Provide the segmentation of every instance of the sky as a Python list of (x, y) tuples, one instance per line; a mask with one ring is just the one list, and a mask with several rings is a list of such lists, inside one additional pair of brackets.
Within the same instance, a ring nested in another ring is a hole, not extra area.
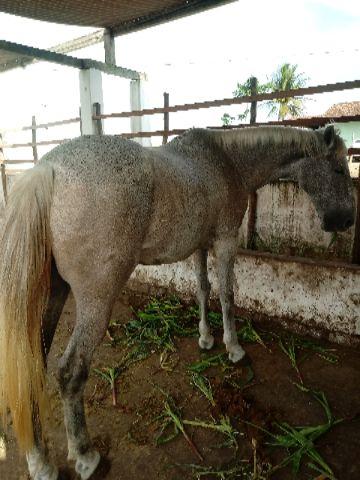
[[(304, 73), (308, 86), (356, 79), (360, 79), (360, 2), (352, 0), (306, 0), (291, 2), (283, 0), (263, 1), (239, 1), (175, 21), (116, 38), (116, 57), (118, 65), (147, 73), (146, 107), (162, 106), (164, 90), (170, 93), (170, 105), (231, 97), (237, 82), (243, 82), (251, 75), (257, 76), (260, 82), (265, 82), (281, 63), (288, 62), (298, 65), (298, 71)], [(78, 72), (73, 69), (44, 62), (0, 74), (0, 129), (30, 123), (33, 114), (42, 122), (78, 116), (79, 107)], [(88, 33), (94, 29), (49, 24), (0, 13), (0, 38), (45, 48)], [(233, 106), (182, 113), (170, 114), (170, 128), (188, 128), (194, 126), (220, 125), (223, 113), (238, 114), (241, 106)], [(108, 113), (129, 110), (129, 81), (103, 74), (104, 112)], [(322, 115), (332, 104), (346, 101), (360, 100), (360, 90), (314, 96), (306, 102), (305, 115)], [(79, 134), (79, 126), (42, 131), (40, 139), (60, 138)], [(104, 47), (100, 44), (71, 54), (75, 56), (104, 60)], [(129, 120), (105, 120), (105, 133), (118, 133), (129, 130)], [(9, 158), (29, 156), (31, 151), (7, 151)], [(151, 129), (162, 128), (162, 116), (151, 118)], [(29, 132), (21, 137), (17, 136), (15, 141), (29, 141)], [(266, 119), (266, 109), (261, 109), (259, 115), (261, 121)], [(14, 140), (14, 135), (9, 134), (8, 142)]]

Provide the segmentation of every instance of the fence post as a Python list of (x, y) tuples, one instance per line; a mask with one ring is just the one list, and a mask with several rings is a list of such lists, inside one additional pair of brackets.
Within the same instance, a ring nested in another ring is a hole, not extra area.
[[(257, 101), (253, 101), (252, 103), (251, 101), (250, 112), (250, 124), (252, 124), (256, 123), (257, 111)], [(256, 95), (257, 91), (258, 81), (256, 77), (251, 77), (250, 79), (251, 95)]]
[[(248, 212), (247, 235), (247, 249), (253, 249), (255, 245), (256, 223), (257, 199), (257, 192), (255, 191), (250, 194), (248, 198)], [(256, 123), (257, 109), (257, 101), (252, 101), (250, 108), (250, 123), (251, 125)], [(251, 95), (257, 95), (257, 86), (258, 82), (256, 77), (251, 77), (250, 80), (251, 91)]]
[(359, 172), (356, 185), (356, 187), (357, 207), (355, 221), (355, 229), (353, 245), (352, 254), (352, 263), (356, 264), (360, 264), (360, 169)]
[(102, 81), (101, 71), (91, 68), (89, 69), (83, 69), (79, 71), (80, 95), (80, 99), (81, 107), (80, 111), (81, 119), (81, 127), (82, 135), (94, 135), (98, 134), (98, 127), (97, 120), (93, 120), (93, 103), (99, 103), (102, 109), (103, 102)]
[[(146, 75), (142, 74), (140, 79), (135, 80), (131, 80), (130, 85), (130, 100), (131, 110), (135, 111), (144, 109), (145, 105), (145, 93)], [(136, 116), (130, 117), (131, 127), (131, 132), (134, 133), (141, 132), (145, 132), (150, 130), (149, 124), (149, 120), (144, 116)], [(151, 146), (151, 139), (144, 137), (137, 137), (139, 138), (134, 138), (134, 140), (144, 146)]]
[[(95, 119), (94, 122), (94, 129), (95, 129), (94, 133), (97, 135), (103, 135), (103, 129), (102, 120), (100, 119)], [(93, 105), (93, 115), (101, 115), (102, 111), (101, 110), (101, 104), (97, 102), (96, 101)]]
[[(168, 140), (169, 124), (169, 112), (164, 112), (164, 132), (165, 132), (163, 136), (163, 144), (166, 144)], [(165, 92), (164, 91), (163, 97), (164, 95), (164, 108), (170, 107), (169, 106), (169, 93)]]
[(33, 157), (34, 163), (37, 163), (38, 159), (37, 144), (37, 137), (36, 120), (35, 116), (32, 116), (32, 145)]
[(0, 135), (0, 162), (1, 178), (3, 194), (4, 203), (6, 206), (7, 200), (7, 188), (6, 171), (6, 167), (4, 162), (4, 158), (2, 146), (1, 145), (3, 141), (1, 132)]

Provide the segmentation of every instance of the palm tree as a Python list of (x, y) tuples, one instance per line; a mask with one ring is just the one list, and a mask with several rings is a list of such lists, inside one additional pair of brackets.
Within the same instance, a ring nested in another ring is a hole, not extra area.
[[(257, 93), (269, 93), (273, 91), (282, 91), (304, 87), (308, 79), (301, 73), (297, 72), (298, 65), (288, 63), (284, 63), (272, 74), (270, 79), (265, 83), (258, 83), (257, 88)], [(264, 106), (269, 108), (268, 116), (276, 114), (279, 120), (283, 120), (288, 117), (298, 117), (303, 113), (305, 98), (282, 98), (272, 100), (265, 102), (259, 102), (259, 107)], [(251, 79), (249, 78), (243, 83), (237, 83), (236, 89), (233, 93), (234, 97), (239, 97), (251, 95)], [(222, 120), (224, 126), (231, 125), (236, 118), (224, 112)], [(251, 109), (247, 106), (242, 113), (238, 114), (237, 119), (241, 121), (247, 121)]]
[[(307, 79), (303, 73), (298, 73), (297, 71), (298, 65), (295, 64), (283, 63), (272, 76), (269, 83), (271, 85), (271, 89), (275, 91), (280, 91), (300, 88), (305, 86)], [(304, 99), (296, 98), (282, 98), (268, 101), (268, 106), (270, 107), (269, 114), (277, 114), (279, 120), (283, 120), (287, 117), (299, 117), (303, 111), (304, 105)]]

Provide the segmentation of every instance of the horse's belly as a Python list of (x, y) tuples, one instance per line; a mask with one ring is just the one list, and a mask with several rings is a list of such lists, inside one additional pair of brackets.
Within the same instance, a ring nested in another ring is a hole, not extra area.
[(208, 225), (204, 224), (203, 219), (192, 216), (185, 222), (180, 222), (175, 220), (167, 222), (156, 221), (156, 225), (151, 225), (142, 247), (140, 254), (140, 263), (149, 265), (153, 265), (165, 263), (171, 263), (182, 260), (188, 257), (197, 249), (201, 247), (205, 249), (211, 242), (211, 232)]

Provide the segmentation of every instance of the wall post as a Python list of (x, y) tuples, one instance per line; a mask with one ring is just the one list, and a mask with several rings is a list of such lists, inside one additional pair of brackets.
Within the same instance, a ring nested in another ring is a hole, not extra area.
[[(140, 79), (136, 80), (131, 80), (130, 85), (130, 102), (131, 110), (134, 111), (141, 110), (145, 108), (145, 87), (147, 79), (145, 74), (142, 74)], [(131, 118), (131, 132), (133, 133), (150, 131), (150, 125), (149, 118), (145, 116), (136, 116)], [(151, 146), (151, 138), (147, 137), (137, 137), (139, 138), (134, 138), (134, 140), (144, 146)]]
[(37, 163), (38, 159), (37, 144), (37, 136), (36, 117), (34, 116), (32, 116), (32, 145), (33, 157), (34, 163)]
[[(164, 129), (163, 142), (161, 143), (165, 144), (168, 142), (169, 122), (169, 112), (164, 112), (163, 122), (164, 124)], [(164, 108), (170, 107), (169, 106), (169, 93), (165, 92), (164, 91), (163, 97), (164, 95)]]
[[(99, 134), (99, 128), (98, 121), (93, 120), (94, 104), (97, 103), (100, 105), (100, 110), (103, 111), (103, 101), (102, 80), (101, 71), (91, 68), (89, 69), (84, 69), (79, 71), (80, 101), (81, 108), (80, 106), (81, 129), (82, 135), (95, 135)], [(101, 129), (103, 131), (103, 125)]]
[[(246, 240), (248, 249), (253, 249), (255, 245), (256, 223), (257, 199), (257, 192), (253, 192), (249, 195), (248, 202), (248, 214), (247, 235)], [(254, 124), (256, 123), (257, 109), (257, 101), (252, 101), (250, 108), (250, 125)], [(258, 82), (256, 77), (251, 77), (250, 80), (251, 91), (251, 95), (256, 95)]]

